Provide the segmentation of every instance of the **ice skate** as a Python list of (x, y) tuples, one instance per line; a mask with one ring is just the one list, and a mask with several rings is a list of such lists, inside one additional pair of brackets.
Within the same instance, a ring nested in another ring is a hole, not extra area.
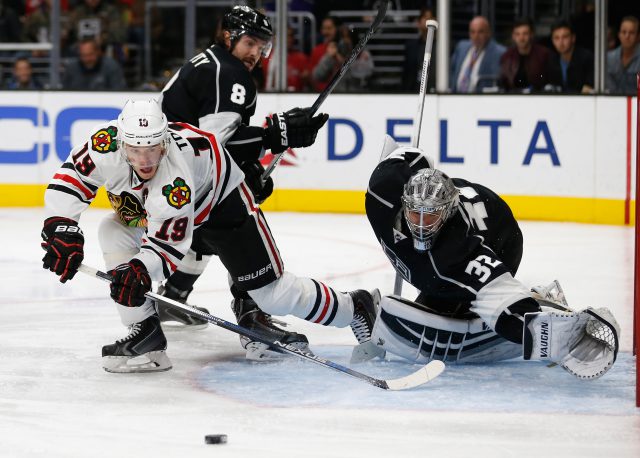
[(352, 298), (354, 306), (354, 314), (350, 326), (359, 344), (365, 343), (370, 340), (373, 328), (376, 318), (381, 295), (378, 289), (375, 289), (370, 292), (363, 290), (356, 290), (348, 293)]
[[(189, 314), (181, 310), (173, 308), (158, 302), (157, 309), (160, 320), (165, 329), (178, 330), (182, 329), (197, 330), (206, 328), (209, 325), (207, 320)], [(156, 294), (158, 294), (185, 304), (187, 299), (193, 288), (186, 291), (180, 290), (172, 285), (167, 281), (160, 285)], [(206, 313), (209, 313), (206, 308), (195, 306), (190, 306)]]
[[(308, 351), (308, 339), (302, 334), (286, 331), (275, 325), (286, 326), (286, 323), (275, 320), (269, 315), (260, 310), (255, 302), (251, 299), (245, 299), (237, 298), (232, 301), (232, 308), (237, 320), (239, 326), (257, 333), (271, 340), (276, 340), (282, 343), (291, 345), (301, 350)], [(257, 361), (279, 358), (284, 354), (275, 350), (263, 343), (256, 341), (244, 336), (240, 336), (240, 340), (242, 347), (246, 349), (246, 359)]]
[(104, 371), (116, 373), (131, 373), (165, 371), (171, 369), (172, 365), (166, 353), (167, 342), (162, 330), (158, 316), (152, 315), (141, 322), (131, 325), (129, 335), (122, 339), (117, 340), (114, 344), (102, 346), (102, 360)]

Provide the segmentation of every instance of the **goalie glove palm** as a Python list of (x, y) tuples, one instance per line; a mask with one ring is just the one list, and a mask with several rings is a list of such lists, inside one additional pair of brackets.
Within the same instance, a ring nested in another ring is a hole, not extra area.
[(122, 305), (130, 307), (137, 307), (143, 305), (145, 301), (145, 294), (151, 290), (151, 279), (144, 263), (137, 259), (133, 259), (128, 263), (119, 265), (114, 269), (109, 272), (112, 277), (112, 281), (110, 286), (111, 296), (113, 300)]
[(267, 118), (267, 126), (264, 130), (263, 137), (263, 144), (266, 149), (270, 149), (273, 154), (278, 154), (283, 152), (290, 147), (306, 147), (312, 145), (315, 141), (318, 131), (327, 121), (329, 115), (321, 113), (315, 116), (311, 116), (310, 108), (295, 108), (286, 112), (277, 113)]
[(44, 268), (49, 270), (60, 276), (60, 282), (64, 283), (73, 278), (84, 258), (83, 248), (84, 242), (84, 237), (82, 231), (74, 220), (62, 217), (52, 217), (45, 220), (41, 234), (43, 241), (40, 246), (47, 252), (42, 260)]

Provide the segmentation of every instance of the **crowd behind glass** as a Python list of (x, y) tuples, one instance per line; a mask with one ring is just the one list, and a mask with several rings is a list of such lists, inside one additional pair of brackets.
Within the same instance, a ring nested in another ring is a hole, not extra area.
[[(529, 18), (514, 18), (509, 31), (502, 29), (500, 35), (511, 38), (498, 43), (491, 22), (484, 16), (473, 17), (468, 24), (468, 37), (452, 43), (453, 48), (450, 56), (449, 91), (455, 93), (594, 93), (594, 77), (593, 2), (584, 2), (578, 11), (546, 28), (550, 33), (536, 34), (536, 24)], [(63, 57), (61, 90), (89, 90), (160, 89), (183, 60), (183, 31), (176, 25), (175, 10), (150, 8), (152, 49), (144, 49), (146, 0), (61, 0), (61, 53)], [(359, 39), (358, 33), (346, 22), (331, 14), (337, 7), (360, 10), (372, 7), (371, 2), (316, 2), (309, 0), (290, 0), (290, 11), (306, 11), (315, 17), (318, 40), (301, 50), (299, 46), (299, 33), (293, 25), (287, 31), (287, 90), (293, 92), (319, 92), (326, 86)], [(640, 70), (640, 26), (634, 1), (620, 18), (610, 18), (607, 39), (605, 93), (632, 95), (636, 93), (636, 75)], [(36, 43), (49, 41), (51, 0), (0, 0), (0, 43)], [(425, 19), (438, 19), (432, 1), (409, 1), (406, 8), (419, 13), (410, 19), (415, 28), (415, 37), (406, 41), (401, 61), (401, 77), (397, 87), (385, 88), (385, 92), (417, 92), (426, 38)], [(1, 50), (4, 79), (0, 83), (4, 90), (36, 90), (49, 88), (48, 79), (34, 71), (45, 60), (47, 50)], [(376, 92), (376, 56), (365, 49), (335, 90), (345, 92)], [(225, 8), (198, 10), (197, 27), (199, 49), (213, 44), (218, 22)], [(138, 63), (146, 51), (154, 55), (153, 78), (145, 79), (140, 72), (129, 71), (134, 60)], [(273, 63), (265, 60), (253, 73), (258, 87), (267, 92)], [(435, 72), (432, 68), (428, 87), (433, 90)], [(257, 2), (268, 11), (275, 2)]]

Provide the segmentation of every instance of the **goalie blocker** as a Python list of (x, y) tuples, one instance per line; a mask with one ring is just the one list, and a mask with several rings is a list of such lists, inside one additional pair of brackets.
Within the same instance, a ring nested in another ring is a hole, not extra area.
[(619, 327), (615, 319), (606, 308), (595, 309), (589, 308), (579, 312), (561, 310), (563, 305), (537, 298), (543, 312), (525, 314), (525, 321), (523, 329), (523, 345), (516, 344), (498, 335), (478, 317), (470, 313), (468, 318), (453, 318), (440, 315), (426, 306), (397, 296), (384, 296), (381, 301), (372, 334), (371, 340), (355, 348), (352, 357), (353, 363), (384, 355), (386, 351), (416, 363), (424, 364), (434, 359), (447, 362), (478, 363), (501, 361), (521, 356), (526, 360), (547, 360), (558, 364), (580, 379), (592, 379), (600, 377), (610, 369), (615, 361), (618, 349)]

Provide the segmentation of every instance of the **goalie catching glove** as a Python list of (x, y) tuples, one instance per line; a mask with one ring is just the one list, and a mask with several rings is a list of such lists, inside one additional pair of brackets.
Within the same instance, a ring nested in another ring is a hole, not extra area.
[(64, 283), (73, 278), (84, 258), (83, 248), (84, 242), (84, 236), (76, 221), (63, 217), (50, 217), (45, 220), (41, 234), (43, 241), (40, 246), (47, 252), (42, 260), (44, 268), (49, 270), (60, 276), (60, 282)]
[(267, 118), (267, 126), (264, 130), (263, 135), (263, 144), (265, 149), (270, 149), (273, 154), (278, 154), (283, 152), (289, 148), (306, 147), (312, 145), (315, 141), (318, 131), (325, 124), (328, 119), (328, 115), (322, 113), (315, 116), (311, 116), (310, 108), (295, 108), (286, 112), (276, 113)]
[(150, 276), (144, 263), (137, 259), (133, 259), (128, 263), (119, 265), (108, 273), (112, 276), (112, 281), (110, 286), (111, 296), (113, 300), (122, 305), (130, 307), (137, 307), (143, 305), (146, 299), (145, 294), (150, 291), (152, 285)]
[(609, 310), (605, 308), (594, 309), (590, 307), (580, 312), (567, 312), (557, 311), (530, 313), (524, 315), (523, 354), (524, 360), (546, 360), (559, 364), (566, 370), (580, 379), (593, 379), (601, 377), (610, 369), (616, 360), (619, 343), (620, 328), (617, 322)]

